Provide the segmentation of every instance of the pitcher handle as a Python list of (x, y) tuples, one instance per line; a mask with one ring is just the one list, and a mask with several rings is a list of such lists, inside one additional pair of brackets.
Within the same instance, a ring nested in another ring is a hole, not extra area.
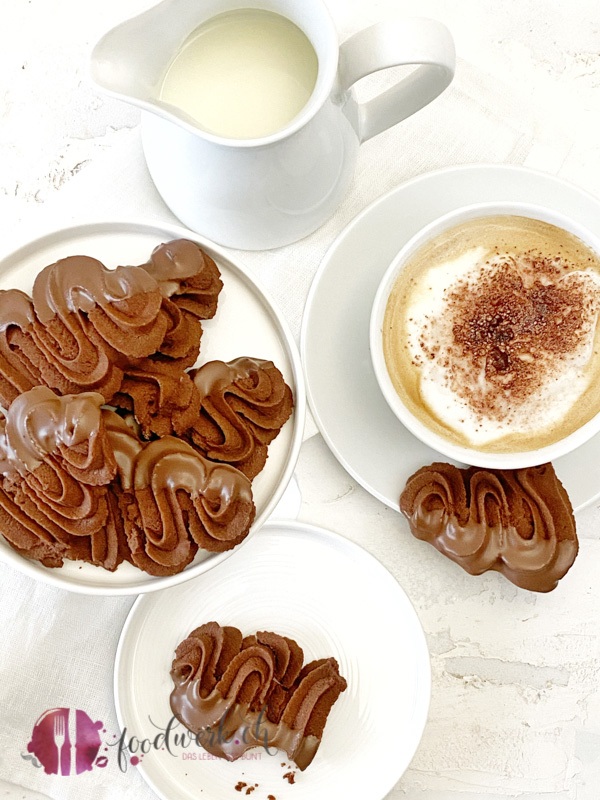
[(351, 36), (340, 46), (339, 74), (342, 87), (348, 89), (361, 78), (388, 67), (404, 65), (421, 65), (411, 74), (381, 94), (365, 103), (358, 103), (358, 135), (361, 143), (389, 128), (422, 108), (442, 93), (452, 80), (455, 68), (455, 49), (453, 39), (448, 29), (439, 21), (423, 18), (409, 18), (380, 22)]

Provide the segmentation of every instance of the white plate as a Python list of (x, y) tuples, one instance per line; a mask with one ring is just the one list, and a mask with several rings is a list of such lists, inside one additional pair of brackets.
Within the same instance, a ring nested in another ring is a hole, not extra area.
[[(429, 173), (403, 184), (371, 204), (348, 225), (327, 252), (310, 289), (302, 322), (301, 349), (310, 407), (322, 435), (339, 462), (357, 482), (378, 499), (397, 510), (399, 506), (399, 496), (409, 476), (420, 467), (437, 460), (448, 460), (412, 436), (391, 412), (380, 391), (371, 365), (369, 346), (369, 318), (377, 286), (394, 256), (412, 235), (435, 218), (466, 204), (490, 201), (523, 201), (557, 209), (600, 235), (600, 201), (576, 186), (550, 175), (519, 167), (483, 165), (451, 168)], [(556, 461), (554, 466), (577, 511), (600, 497), (600, 484), (596, 466), (600, 460), (600, 434), (581, 447)]]
[[(332, 800), (380, 800), (390, 791), (407, 767), (419, 743), (427, 715), (430, 691), (430, 666), (424, 634), (411, 603), (391, 574), (369, 553), (338, 535), (303, 523), (267, 523), (245, 548), (217, 570), (162, 594), (142, 596), (134, 604), (121, 634), (115, 664), (115, 701), (120, 727), (140, 739), (155, 737), (159, 727), (166, 728), (171, 717), (169, 697), (172, 686), (169, 672), (175, 648), (197, 625), (213, 620), (238, 627), (245, 634), (268, 629), (294, 638), (304, 650), (306, 661), (321, 657), (335, 656), (349, 685), (331, 710), (318, 753), (305, 772), (296, 771), (294, 786), (283, 778), (288, 762), (286, 754), (269, 755), (259, 748), (248, 752), (246, 758), (230, 763), (219, 759), (201, 760), (202, 750), (192, 745), (186, 752), (199, 754), (197, 760), (184, 759), (180, 747), (173, 756), (166, 750), (150, 750), (137, 767), (152, 789), (164, 800), (222, 800), (239, 796), (233, 791), (237, 781), (260, 784), (252, 796), (258, 800), (271, 794), (279, 800)], [(174, 733), (185, 730), (179, 724)]]
[[(68, 255), (83, 254), (96, 257), (108, 267), (143, 263), (157, 244), (175, 238), (189, 238), (197, 242), (213, 257), (220, 269), (224, 285), (215, 318), (204, 322), (199, 363), (213, 359), (227, 360), (243, 355), (273, 360), (294, 392), (295, 408), (292, 416), (270, 447), (266, 466), (253, 482), (253, 491), (257, 512), (250, 536), (264, 523), (276, 505), (292, 476), (301, 444), (305, 414), (305, 391), (299, 356), (291, 331), (276, 307), (243, 266), (231, 260), (226, 251), (184, 228), (175, 225), (134, 222), (106, 222), (63, 229), (33, 241), (0, 261), (0, 289), (15, 287), (29, 292), (38, 271), (48, 264)], [(205, 572), (229, 557), (232, 551), (199, 557), (180, 574), (158, 578), (149, 575), (125, 562), (113, 573), (87, 563), (66, 561), (61, 569), (48, 568), (20, 556), (0, 536), (0, 559), (37, 579), (74, 591), (90, 594), (134, 594), (166, 588)]]

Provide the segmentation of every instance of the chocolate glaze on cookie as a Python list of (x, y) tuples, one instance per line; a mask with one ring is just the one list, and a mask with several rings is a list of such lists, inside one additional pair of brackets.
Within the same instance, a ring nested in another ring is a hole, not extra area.
[(261, 632), (243, 639), (240, 631), (232, 626), (222, 627), (215, 622), (209, 622), (194, 630), (177, 648), (171, 671), (174, 688), (171, 694), (171, 708), (174, 714), (187, 728), (198, 736), (199, 743), (211, 754), (232, 761), (241, 757), (248, 749), (259, 746), (284, 750), (302, 771), (311, 763), (319, 747), (328, 715), (334, 703), (347, 686), (334, 658), (319, 659), (303, 666), (303, 652), (295, 640), (270, 632)]
[(246, 357), (241, 357), (227, 362), (214, 360), (190, 372), (200, 400), (199, 413), (190, 429), (186, 433), (186, 437), (195, 448), (209, 459), (231, 464), (252, 478), (263, 468), (267, 457), (267, 446), (277, 435), (291, 414), (293, 406), (292, 392), (285, 382), (281, 373), (271, 361)]
[(573, 563), (578, 551), (578, 541), (571, 503), (551, 464), (516, 470), (486, 470), (473, 467), (464, 470), (447, 463), (434, 463), (421, 469), (409, 478), (400, 498), (400, 509), (407, 518), (412, 532), (416, 537), (428, 542), (471, 574), (478, 575), (488, 570), (497, 570), (518, 586), (532, 591), (547, 592), (554, 589)]
[(247, 536), (255, 514), (249, 479), (233, 467), (208, 461), (184, 441), (169, 436), (149, 442), (141, 441), (135, 429), (113, 411), (102, 407), (102, 396), (94, 392), (59, 397), (46, 387), (37, 387), (19, 396), (0, 423), (0, 522), (3, 535), (20, 553), (50, 566), (61, 566), (65, 558), (84, 560), (113, 570), (125, 558), (153, 576), (178, 573), (192, 560), (200, 548), (210, 552), (232, 549)]
[(147, 264), (109, 269), (96, 259), (85, 255), (72, 255), (45, 267), (36, 277), (31, 297), (16, 289), (0, 291), (0, 404), (7, 408), (21, 392), (39, 385), (47, 386), (62, 395), (94, 390), (102, 395), (106, 403), (120, 404), (138, 417), (146, 435), (179, 432), (190, 426), (198, 408), (195, 389), (186, 371), (198, 358), (202, 329), (200, 320), (214, 316), (222, 284), (217, 266), (194, 242), (182, 239), (158, 245)]

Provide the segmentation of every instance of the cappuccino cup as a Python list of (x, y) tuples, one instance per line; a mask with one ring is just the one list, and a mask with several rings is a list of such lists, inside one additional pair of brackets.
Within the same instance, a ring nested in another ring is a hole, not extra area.
[(405, 244), (384, 274), (373, 303), (370, 325), (371, 358), (376, 377), (387, 404), (400, 420), (418, 439), (455, 461), (486, 468), (523, 468), (551, 461), (577, 448), (600, 430), (600, 238), (575, 221), (551, 209), (524, 203), (498, 202), (462, 207), (430, 223)]

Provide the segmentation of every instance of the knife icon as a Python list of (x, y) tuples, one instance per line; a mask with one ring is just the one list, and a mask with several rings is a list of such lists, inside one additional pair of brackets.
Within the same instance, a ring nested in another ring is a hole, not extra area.
[(77, 710), (71, 707), (68, 711), (68, 737), (69, 759), (69, 770), (67, 774), (72, 775), (76, 775), (76, 754), (77, 732), (76, 718)]

